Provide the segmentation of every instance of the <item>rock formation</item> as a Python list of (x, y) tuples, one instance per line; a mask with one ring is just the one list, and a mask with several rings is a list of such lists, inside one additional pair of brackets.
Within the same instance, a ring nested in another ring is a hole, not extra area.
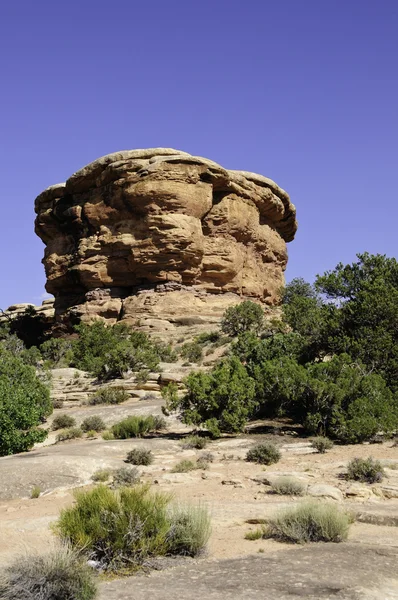
[(212, 161), (172, 149), (159, 148), (118, 152), (98, 159), (74, 174), (64, 183), (48, 187), (35, 201), (36, 218), (35, 231), (46, 245), (43, 261), (47, 278), (46, 290), (55, 296), (56, 319), (61, 323), (102, 318), (111, 323), (124, 319), (151, 328), (170, 328), (189, 322), (207, 323), (219, 318), (227, 306), (249, 298), (270, 306), (277, 303), (287, 259), (286, 242), (293, 240), (296, 229), (295, 209), (287, 193), (266, 177), (248, 172), (227, 170)]

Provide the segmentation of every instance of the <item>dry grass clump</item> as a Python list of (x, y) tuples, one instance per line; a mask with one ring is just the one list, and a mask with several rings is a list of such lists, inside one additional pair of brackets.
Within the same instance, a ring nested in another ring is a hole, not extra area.
[(263, 442), (265, 443), (259, 444), (248, 451), (246, 456), (246, 460), (250, 462), (255, 462), (261, 464), (269, 465), (277, 462), (281, 459), (281, 454), (277, 447), (271, 442)]
[(194, 556), (203, 550), (210, 533), (210, 521), (206, 510), (201, 508), (169, 507), (171, 495), (163, 493), (151, 493), (149, 486), (123, 487), (116, 490), (101, 485), (92, 490), (75, 492), (76, 501), (73, 506), (62, 511), (56, 529), (59, 536), (75, 548), (99, 563), (103, 569), (115, 572), (131, 572), (137, 569), (151, 557), (180, 554)]
[(327, 503), (308, 501), (297, 506), (280, 512), (277, 516), (269, 520), (265, 533), (266, 537), (272, 537), (280, 541), (284, 541), (297, 543), (316, 542), (320, 541), (329, 542), (341, 542), (347, 539), (350, 522), (350, 516), (334, 505)]
[(163, 417), (155, 415), (144, 416), (132, 415), (113, 425), (111, 431), (116, 439), (126, 439), (140, 437), (160, 431), (166, 427), (166, 423)]
[(103, 387), (97, 391), (87, 400), (87, 404), (91, 405), (110, 404), (119, 404), (128, 400), (130, 396), (123, 387)]
[(97, 588), (92, 570), (69, 547), (62, 547), (43, 555), (36, 555), (19, 558), (4, 570), (0, 577), (0, 600), (93, 600), (97, 594)]
[(83, 432), (87, 432), (91, 431), (100, 432), (106, 429), (106, 425), (102, 418), (98, 415), (92, 415), (83, 420), (80, 426)]
[(207, 470), (209, 466), (209, 462), (203, 457), (199, 457), (197, 460), (193, 461), (189, 459), (184, 459), (180, 461), (172, 468), (171, 473), (186, 473), (195, 470)]
[(103, 468), (105, 469), (99, 469), (93, 473), (92, 477), (90, 478), (95, 482), (101, 483), (108, 481), (108, 478), (109, 480), (111, 474), (111, 470), (109, 469)]
[(271, 485), (272, 491), (277, 494), (282, 495), (295, 495), (300, 496), (304, 494), (305, 488), (302, 482), (292, 477), (283, 476), (276, 479)]
[(56, 443), (57, 443), (73, 439), (80, 438), (82, 437), (83, 433), (81, 429), (77, 427), (71, 427), (73, 428), (66, 429), (57, 434), (56, 439)]
[(208, 443), (208, 439), (202, 436), (196, 434), (194, 435), (190, 435), (185, 438), (182, 442), (182, 447), (185, 449), (203, 449), (206, 447)]
[(122, 467), (117, 469), (112, 472), (113, 478), (113, 486), (115, 487), (128, 486), (132, 486), (137, 484), (140, 480), (140, 473), (136, 467)]
[(153, 455), (150, 449), (143, 449), (135, 448), (128, 452), (126, 457), (125, 462), (135, 465), (147, 466), (153, 463)]
[(76, 420), (70, 415), (64, 414), (60, 414), (54, 418), (52, 425), (52, 430), (56, 430), (70, 428), (75, 426), (76, 424)]
[(334, 444), (333, 443), (329, 438), (322, 436), (318, 436), (311, 441), (311, 446), (319, 453), (324, 453), (332, 448)]

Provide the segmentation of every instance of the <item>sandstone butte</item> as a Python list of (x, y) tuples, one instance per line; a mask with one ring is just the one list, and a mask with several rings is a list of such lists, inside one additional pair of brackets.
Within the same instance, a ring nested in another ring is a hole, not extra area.
[(100, 318), (110, 324), (121, 321), (157, 332), (185, 325), (216, 323), (227, 307), (249, 298), (269, 307), (277, 304), (287, 262), (286, 242), (293, 240), (297, 227), (295, 208), (286, 192), (270, 179), (254, 173), (225, 169), (213, 161), (173, 149), (157, 148), (116, 152), (98, 159), (73, 174), (66, 182), (49, 187), (35, 199), (35, 230), (46, 246), (43, 261), (47, 279), (46, 290), (55, 297), (55, 317), (60, 328), (82, 321), (88, 322)]

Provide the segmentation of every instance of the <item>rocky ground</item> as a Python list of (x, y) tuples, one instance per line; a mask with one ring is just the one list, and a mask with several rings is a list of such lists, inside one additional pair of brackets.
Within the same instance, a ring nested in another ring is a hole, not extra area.
[[(211, 514), (213, 528), (207, 555), (199, 560), (167, 563), (167, 569), (144, 576), (102, 583), (100, 598), (111, 600), (153, 597), (166, 600), (176, 596), (183, 598), (249, 598), (286, 599), (295, 597), (353, 599), (396, 599), (398, 594), (398, 448), (390, 442), (352, 446), (336, 446), (323, 455), (314, 452), (308, 439), (300, 438), (300, 431), (284, 423), (255, 423), (246, 434), (210, 442), (205, 450), (183, 449), (182, 440), (189, 430), (173, 418), (168, 418), (168, 429), (164, 434), (146, 439), (105, 441), (100, 436), (55, 444), (55, 432), (51, 432), (45, 443), (28, 453), (0, 458), (0, 564), (5, 564), (17, 554), (45, 549), (54, 540), (50, 526), (57, 518), (61, 508), (73, 503), (73, 488), (92, 484), (92, 473), (101, 468), (113, 469), (124, 466), (127, 452), (136, 447), (150, 448), (156, 458), (151, 466), (139, 467), (142, 480), (150, 482), (158, 489), (172, 492), (177, 500), (206, 504)], [(292, 475), (304, 484), (307, 496), (320, 497), (344, 506), (356, 516), (356, 522), (352, 525), (348, 542), (341, 544), (315, 544), (299, 547), (263, 539), (252, 541), (245, 539), (245, 534), (258, 526), (249, 522), (270, 517), (276, 510), (301, 500), (271, 494), (271, 482), (280, 474)], [(158, 374), (143, 385), (147, 389), (135, 390), (130, 380), (131, 399), (119, 406), (89, 406), (81, 403), (92, 388), (91, 380), (82, 373), (75, 374), (75, 370), (65, 369), (54, 372), (53, 385), (54, 397), (67, 399), (62, 409), (56, 409), (49, 423), (58, 414), (65, 412), (75, 417), (78, 424), (88, 415), (99, 414), (108, 425), (130, 414), (161, 414)], [(366, 457), (370, 455), (381, 460), (386, 467), (386, 477), (382, 483), (372, 485), (351, 483), (343, 478), (347, 463), (352, 457)], [(247, 450), (256, 443), (265, 439), (272, 440), (282, 451), (282, 459), (275, 465), (265, 467), (244, 461)], [(172, 474), (172, 467), (183, 458), (198, 458), (205, 452), (212, 452), (213, 460), (208, 469)], [(30, 499), (33, 486), (39, 486), (42, 492), (38, 499)]]

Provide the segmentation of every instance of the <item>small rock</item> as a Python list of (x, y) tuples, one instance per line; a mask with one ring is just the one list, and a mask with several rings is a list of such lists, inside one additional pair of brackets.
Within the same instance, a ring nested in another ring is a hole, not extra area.
[(243, 484), (241, 480), (237, 479), (231, 479), (229, 480), (222, 480), (222, 485), (226, 485), (237, 486), (243, 487)]
[(322, 497), (329, 498), (333, 499), (337, 501), (343, 501), (343, 495), (341, 491), (336, 487), (324, 484), (316, 484), (309, 486), (307, 494), (314, 497)]

